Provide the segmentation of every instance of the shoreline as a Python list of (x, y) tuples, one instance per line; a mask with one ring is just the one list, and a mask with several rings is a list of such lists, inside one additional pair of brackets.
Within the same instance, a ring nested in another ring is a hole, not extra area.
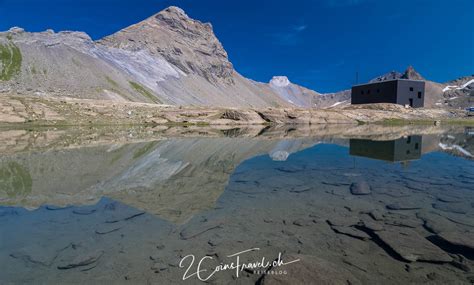
[(241, 108), (194, 106), (176, 106), (129, 102), (120, 102), (105, 100), (77, 99), (71, 98), (45, 96), (41, 97), (13, 95), (0, 95), (0, 128), (19, 127), (29, 128), (33, 127), (104, 126), (135, 126), (139, 125), (148, 126), (204, 126), (295, 125), (341, 124), (350, 125), (372, 124), (391, 125), (432, 125), (436, 123), (474, 126), (474, 117), (467, 117), (464, 111), (456, 109), (432, 109), (426, 108), (414, 109), (392, 104), (380, 104), (354, 105), (342, 108), (316, 109), (274, 108)]

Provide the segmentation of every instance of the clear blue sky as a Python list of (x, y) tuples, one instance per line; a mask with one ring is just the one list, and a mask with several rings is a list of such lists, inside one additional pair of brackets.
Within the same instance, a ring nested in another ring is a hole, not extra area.
[(359, 71), (361, 82), (392, 70), (402, 71), (410, 64), (428, 79), (443, 82), (465, 75), (474, 75), (474, 0), (403, 0), (397, 1), (385, 0), (293, 0), (289, 1), (277, 0), (270, 1), (246, 0), (233, 1), (213, 0), (133, 0), (129, 1), (97, 0), (74, 1), (70, 0), (0, 0), (0, 30), (6, 30), (12, 26), (20, 26), (29, 31), (40, 31), (50, 28), (57, 30), (79, 30), (87, 32), (92, 38), (97, 39), (148, 17), (168, 6), (173, 5), (183, 8), (191, 17), (213, 24), (214, 30), (226, 49), (237, 71), (250, 78), (260, 81), (267, 81), (274, 75), (286, 75), (294, 82), (321, 92), (329, 92), (348, 88), (355, 81), (355, 71)]

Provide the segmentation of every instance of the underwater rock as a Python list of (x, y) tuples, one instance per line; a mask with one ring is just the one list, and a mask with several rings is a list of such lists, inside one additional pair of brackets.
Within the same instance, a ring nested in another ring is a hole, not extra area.
[(331, 226), (331, 230), (332, 228), (335, 233), (346, 235), (355, 238), (363, 240), (367, 240), (371, 238), (370, 237), (368, 234), (353, 227), (339, 226)]
[(371, 194), (371, 188), (369, 184), (365, 181), (361, 181), (359, 182), (355, 182), (350, 185), (350, 192), (354, 195), (367, 195)]
[(100, 225), (95, 231), (96, 234), (103, 235), (118, 231), (119, 230), (122, 228), (122, 225), (112, 224), (102, 224), (104, 225)]
[(290, 188), (292, 189), (288, 191), (290, 192), (295, 193), (300, 193), (310, 191), (311, 189), (310, 187), (306, 186), (302, 185), (304, 186), (297, 186)]
[(375, 235), (404, 260), (411, 262), (417, 261), (440, 262), (451, 262), (452, 258), (445, 252), (433, 244), (413, 230), (402, 228), (391, 229), (393, 228), (386, 228), (385, 230), (373, 232)]
[(314, 221), (311, 219), (298, 219), (294, 221), (293, 220), (293, 225), (299, 226), (302, 227), (310, 226), (310, 225), (314, 224)]
[(58, 250), (50, 249), (46, 249), (39, 245), (32, 245), (12, 253), (11, 252), (10, 257), (24, 261), (23, 262), (35, 265), (39, 265), (47, 267), (51, 266), (54, 261), (57, 257), (60, 252), (66, 248), (63, 248)]
[(146, 213), (144, 212), (137, 212), (135, 213), (128, 214), (122, 215), (118, 215), (110, 218), (105, 221), (107, 223), (117, 223), (117, 222), (130, 220), (142, 215)]
[(444, 232), (436, 234), (439, 239), (440, 238), (446, 242), (456, 246), (460, 246), (469, 248), (470, 250), (474, 250), (474, 232)]
[(71, 206), (61, 207), (59, 206), (49, 205), (45, 207), (47, 210), (54, 211), (59, 210), (63, 210), (68, 209), (73, 207)]
[(349, 226), (356, 225), (358, 224), (360, 220), (358, 217), (352, 216), (335, 216), (328, 219), (327, 218), (327, 223), (331, 226)]
[(441, 216), (423, 212), (419, 212), (421, 213), (417, 213), (417, 217), (423, 221), (424, 223), (424, 227), (430, 231), (437, 234), (441, 232), (450, 231), (454, 231), (458, 230), (456, 224), (452, 222)]
[(423, 207), (410, 203), (395, 203), (387, 205), (386, 204), (386, 208), (390, 210), (415, 210), (420, 209)]
[(97, 251), (78, 256), (71, 261), (66, 263), (62, 265), (58, 265), (58, 269), (62, 270), (71, 269), (78, 267), (85, 266), (95, 263), (103, 256), (104, 252), (103, 250), (99, 250)]
[(72, 213), (79, 215), (89, 215), (97, 211), (94, 209), (77, 209), (72, 211), (74, 212)]
[(454, 203), (456, 204), (450, 203), (435, 203), (431, 206), (436, 209), (441, 211), (454, 213), (457, 214), (464, 214), (468, 213), (471, 209), (470, 205), (469, 205), (462, 203)]

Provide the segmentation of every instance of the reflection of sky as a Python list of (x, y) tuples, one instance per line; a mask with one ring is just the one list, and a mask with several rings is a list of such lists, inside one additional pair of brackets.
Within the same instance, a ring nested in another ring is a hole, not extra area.
[[(349, 156), (348, 141), (342, 140), (341, 145), (322, 143), (290, 154), (285, 161), (276, 161), (266, 152), (245, 160), (231, 173), (223, 174), (228, 182), (224, 189), (216, 189), (220, 196), (217, 202), (207, 193), (194, 199), (194, 203), (204, 203), (196, 199), (208, 199), (211, 207), (197, 211), (182, 224), (172, 222), (161, 216), (147, 213), (138, 216), (143, 210), (126, 205), (127, 199), (117, 201), (103, 197), (98, 203), (87, 206), (58, 208), (54, 206), (43, 206), (31, 212), (21, 208), (0, 207), (0, 223), (2, 227), (0, 234), (0, 263), (5, 264), (6, 272), (30, 272), (32, 277), (42, 271), (52, 280), (56, 277), (64, 278), (69, 272), (58, 272), (56, 267), (63, 255), (73, 250), (75, 255), (96, 250), (103, 250), (107, 253), (97, 265), (102, 270), (82, 278), (88, 278), (111, 271), (111, 267), (129, 265), (135, 270), (148, 270), (151, 256), (157, 252), (157, 245), (165, 245), (158, 257), (167, 262), (176, 263), (183, 248), (189, 251), (208, 247), (208, 237), (179, 241), (180, 229), (197, 226), (196, 234), (203, 230), (198, 227), (207, 221), (224, 220), (223, 228), (216, 231), (221, 239), (233, 241), (235, 236), (244, 233), (249, 238), (259, 233), (245, 230), (262, 222), (263, 218), (272, 219), (283, 219), (295, 211), (300, 211), (306, 215), (318, 209), (311, 204), (318, 200), (323, 204), (329, 204), (324, 199), (332, 199), (329, 206), (342, 208), (356, 206), (361, 207), (360, 201), (349, 194), (349, 185), (355, 181), (369, 181), (373, 191), (380, 193), (401, 188), (410, 201), (414, 202), (410, 195), (422, 195), (421, 202), (431, 208), (431, 191), (466, 193), (474, 181), (471, 161), (442, 152), (433, 152), (422, 155), (420, 159), (410, 163), (409, 167), (370, 158)], [(148, 154), (155, 159), (148, 163), (146, 155), (137, 160), (138, 165), (145, 165), (144, 172), (149, 171), (148, 166), (155, 165), (153, 172), (158, 173), (163, 165), (152, 151)], [(292, 149), (294, 145), (289, 140), (273, 145), (277, 151)], [(371, 198), (367, 204), (371, 210), (381, 197), (392, 199), (388, 192), (383, 195)], [(182, 205), (178, 194), (175, 200), (169, 200), (167, 207), (177, 209)], [(52, 262), (53, 266), (32, 266), (28, 258), (41, 262)], [(412, 191), (404, 187), (407, 180), (421, 191)], [(279, 241), (271, 227), (266, 238)], [(264, 217), (252, 215), (255, 210), (268, 214)], [(135, 189), (131, 196), (141, 196), (140, 189)], [(67, 247), (59, 259), (54, 259), (58, 252)], [(283, 239), (282, 244), (289, 243), (287, 239)], [(211, 162), (220, 165), (221, 160)], [(109, 234), (97, 234), (110, 231), (114, 231)], [(241, 215), (248, 215), (240, 221)], [(339, 191), (335, 196), (331, 191)], [(132, 177), (139, 180), (144, 177)], [(29, 257), (23, 260), (26, 253)], [(198, 177), (200, 172), (194, 172)], [(127, 175), (134, 175), (133, 171)]]

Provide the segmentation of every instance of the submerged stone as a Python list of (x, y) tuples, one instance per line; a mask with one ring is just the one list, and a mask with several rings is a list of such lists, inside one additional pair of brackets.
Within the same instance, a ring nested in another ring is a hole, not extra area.
[(430, 242), (424, 237), (419, 234), (415, 231), (410, 229), (400, 228), (392, 229), (394, 228), (386, 228), (385, 230), (373, 232), (374, 234), (390, 248), (395, 252), (404, 260), (411, 262), (417, 261), (440, 262), (451, 262), (452, 258), (445, 252)]
[(457, 246), (461, 246), (469, 248), (470, 250), (474, 250), (474, 232), (444, 232), (437, 234), (437, 238), (438, 237), (447, 242), (453, 245)]
[(354, 195), (367, 195), (371, 194), (371, 189), (370, 185), (366, 182), (364, 181), (360, 181), (362, 182), (356, 182), (351, 184), (350, 189), (351, 193)]
[(370, 239), (370, 236), (366, 233), (353, 227), (341, 226), (331, 226), (331, 227), (335, 233), (346, 235), (355, 238), (359, 239), (366, 240)]
[(392, 204), (386, 205), (386, 208), (390, 210), (412, 210), (421, 209), (421, 206), (416, 205), (411, 203), (394, 203)]
[(72, 269), (77, 267), (86, 266), (92, 264), (96, 262), (103, 256), (104, 252), (105, 251), (99, 250), (97, 251), (78, 256), (71, 261), (58, 266), (57, 268), (63, 270), (68, 269)]

